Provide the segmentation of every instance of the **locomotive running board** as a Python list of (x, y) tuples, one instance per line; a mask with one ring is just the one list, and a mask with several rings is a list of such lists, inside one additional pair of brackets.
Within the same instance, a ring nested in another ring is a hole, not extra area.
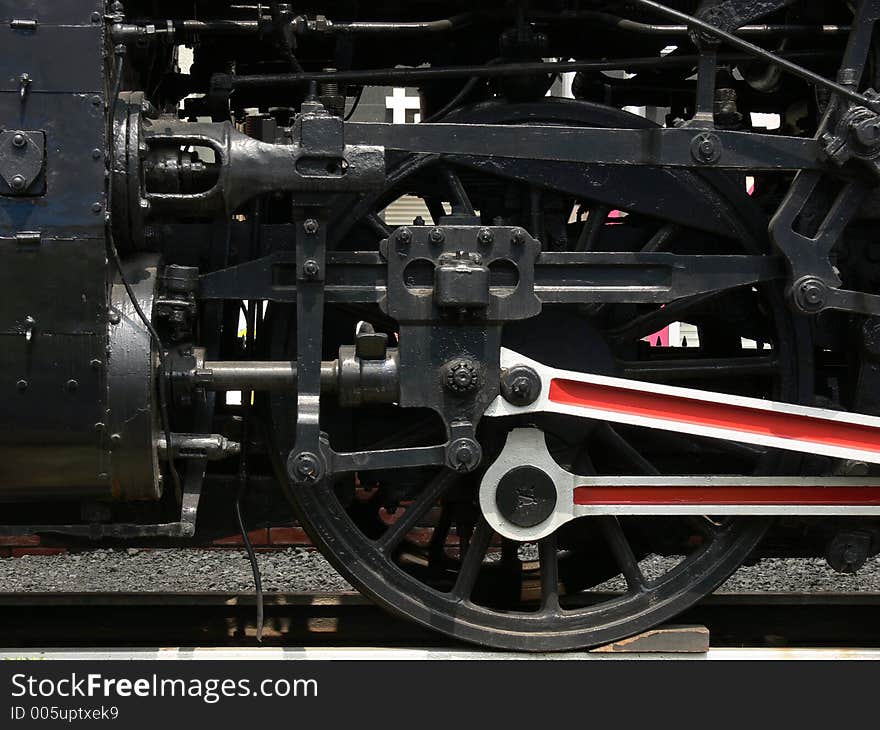
[[(574, 518), (605, 515), (624, 516), (728, 516), (732, 515), (773, 516), (880, 516), (880, 477), (842, 477), (660, 476), (584, 476), (571, 473), (557, 464), (547, 449), (544, 432), (535, 428), (517, 428), (509, 434), (504, 449), (482, 478), (479, 495), (481, 510), (492, 528), (505, 537), (522, 541), (540, 540)], [(499, 491), (499, 487), (508, 492), (506, 499)], [(531, 473), (522, 474), (525, 465)]]

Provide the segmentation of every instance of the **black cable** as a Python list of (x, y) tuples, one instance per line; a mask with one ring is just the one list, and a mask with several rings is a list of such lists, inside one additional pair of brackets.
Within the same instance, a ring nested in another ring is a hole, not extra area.
[(257, 613), (257, 630), (256, 637), (258, 642), (262, 641), (264, 618), (264, 604), (261, 574), (255, 551), (249, 537), (244, 520), (242, 504), (249, 485), (246, 462), (246, 453), (249, 435), (245, 426), (243, 433), (240, 474), (240, 484), (236, 496), (234, 507), (236, 519), (241, 533), (243, 542), (251, 567), (255, 585), (255, 589)]
[[(238, 75), (234, 74), (222, 77), (235, 89), (296, 85), (308, 83), (339, 83), (383, 85), (406, 85), (441, 80), (478, 77), (493, 78), (534, 73), (558, 74), (578, 71), (649, 70), (694, 66), (699, 62), (699, 55), (671, 55), (603, 60), (552, 62), (518, 62), (493, 65), (489, 64), (445, 67), (401, 67), (363, 70), (331, 71), (310, 71), (306, 72)], [(774, 58), (812, 60), (828, 58), (833, 55), (831, 51), (799, 50), (773, 56)], [(718, 63), (735, 63), (754, 60), (753, 53), (718, 53)], [(195, 94), (203, 88), (194, 85), (188, 90)]]
[(365, 89), (365, 85), (362, 85), (359, 90), (354, 100), (353, 105), (350, 111), (344, 116), (344, 121), (349, 121), (354, 115), (359, 105)]
[[(166, 395), (166, 365), (164, 347), (159, 335), (141, 307), (133, 290), (125, 275), (122, 261), (115, 243), (112, 226), (112, 195), (113, 191), (112, 172), (113, 146), (111, 145), (108, 160), (109, 171), (106, 198), (107, 202), (105, 219), (107, 230), (107, 247), (117, 269), (119, 276), (136, 313), (148, 332), (157, 350), (160, 364), (158, 378), (160, 417), (166, 441), (166, 457), (178, 501), (182, 501), (182, 488), (179, 475), (174, 463), (170, 424)], [(119, 45), (115, 49), (117, 60), (114, 84), (109, 113), (109, 125), (114, 125), (116, 105), (121, 88), (121, 82), (124, 65), (125, 46)]]
[[(239, 477), (240, 483), (235, 502), (235, 513), (244, 545), (251, 567), (254, 580), (257, 610), (257, 641), (261, 643), (264, 620), (264, 605), (261, 575), (258, 561), (246, 528), (242, 505), (249, 486), (248, 460), (250, 441), (250, 429), (253, 395), (253, 391), (242, 391), (243, 422), (242, 431), (242, 446), (239, 464)], [(245, 323), (246, 328), (245, 347), (248, 360), (254, 358), (255, 336), (258, 301), (251, 300), (246, 308)]]

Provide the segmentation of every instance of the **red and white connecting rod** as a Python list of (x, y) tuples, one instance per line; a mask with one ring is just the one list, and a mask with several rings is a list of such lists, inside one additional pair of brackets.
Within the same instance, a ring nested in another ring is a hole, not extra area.
[[(880, 464), (880, 418), (857, 414), (551, 368), (504, 348), (501, 353), (502, 369), (522, 365), (530, 367), (541, 377), (541, 392), (536, 401), (524, 407), (515, 406), (499, 396), (486, 411), (487, 418), (539, 413), (555, 413), (827, 456)], [(586, 477), (570, 474), (554, 463), (545, 446), (542, 433), (534, 428), (513, 431), (501, 456), (488, 470), (481, 489), (481, 503), (505, 474), (516, 466), (533, 465), (549, 473), (557, 487), (557, 510), (566, 520), (585, 514), (791, 514), (880, 515), (880, 478), (707, 476), (685, 477)]]

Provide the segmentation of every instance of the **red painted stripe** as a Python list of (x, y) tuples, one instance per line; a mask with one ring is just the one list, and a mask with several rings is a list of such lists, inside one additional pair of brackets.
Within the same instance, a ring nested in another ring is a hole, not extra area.
[(812, 486), (808, 487), (788, 486), (765, 487), (749, 486), (652, 486), (637, 485), (614, 487), (575, 487), (573, 499), (575, 505), (681, 505), (700, 504), (723, 505), (819, 505), (834, 506), (857, 505), (880, 505), (880, 487), (830, 487)]
[(552, 379), (548, 398), (555, 403), (599, 409), (615, 413), (675, 421), (684, 424), (704, 426), (813, 443), (880, 453), (880, 428), (800, 415), (795, 415), (747, 407), (716, 403), (681, 396), (637, 391), (618, 387), (560, 379)]

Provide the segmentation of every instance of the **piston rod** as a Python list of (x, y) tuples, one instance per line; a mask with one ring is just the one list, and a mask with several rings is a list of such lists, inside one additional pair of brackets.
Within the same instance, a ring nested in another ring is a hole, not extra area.
[[(205, 362), (203, 367), (195, 369), (192, 373), (193, 384), (211, 391), (267, 391), (274, 392), (295, 390), (297, 381), (297, 362), (285, 361), (218, 361), (216, 362)], [(321, 384), (323, 392), (335, 392), (337, 384), (337, 361), (326, 361), (321, 364)]]

